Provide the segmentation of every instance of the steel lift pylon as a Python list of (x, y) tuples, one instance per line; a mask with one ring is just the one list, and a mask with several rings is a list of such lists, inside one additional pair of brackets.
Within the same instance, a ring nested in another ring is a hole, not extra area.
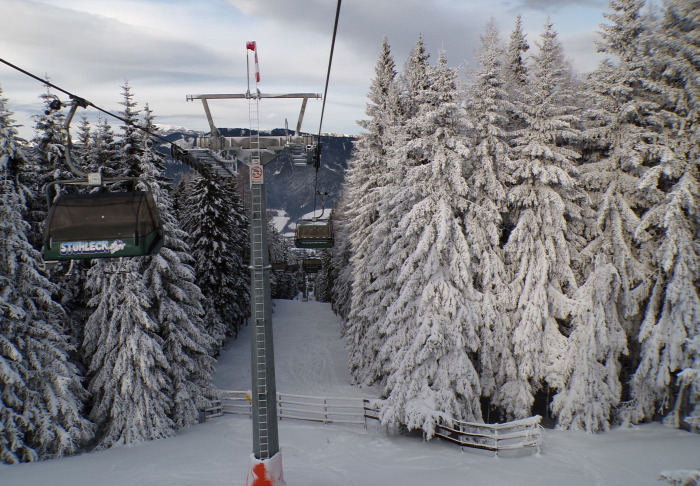
[[(201, 100), (210, 126), (210, 136), (198, 137), (196, 149), (177, 149), (176, 157), (182, 159), (186, 157), (189, 165), (209, 166), (220, 177), (231, 177), (237, 174), (236, 163), (241, 162), (249, 168), (251, 197), (250, 222), (251, 319), (253, 326), (251, 349), (253, 436), (253, 453), (247, 485), (254, 486), (257, 480), (265, 477), (276, 486), (284, 484), (279, 444), (273, 338), (272, 328), (270, 282), (270, 266), (267, 238), (267, 208), (264, 178), (264, 166), (278, 157), (286, 149), (292, 146), (297, 150), (301, 144), (308, 153), (317, 149), (312, 135), (301, 135), (300, 129), (308, 98), (320, 99), (322, 95), (313, 93), (264, 94), (259, 91), (259, 74), (255, 42), (247, 42), (247, 51), (255, 51), (255, 90), (250, 89), (250, 62), (248, 58), (248, 91), (244, 94), (204, 94), (187, 96), (188, 101)], [(277, 99), (299, 98), (303, 100), (295, 134), (290, 136), (261, 136), (259, 124), (259, 101), (264, 98)], [(248, 137), (221, 137), (209, 110), (208, 100), (220, 100), (225, 99), (248, 99), (250, 132)]]

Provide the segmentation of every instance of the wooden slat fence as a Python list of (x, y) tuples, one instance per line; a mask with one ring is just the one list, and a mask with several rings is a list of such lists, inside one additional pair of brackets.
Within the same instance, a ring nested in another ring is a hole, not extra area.
[[(535, 416), (530, 418), (499, 424), (485, 424), (452, 420), (451, 424), (441, 423), (436, 426), (436, 436), (462, 447), (470, 447), (495, 452), (529, 447), (533, 447), (539, 452), (542, 439), (541, 416)], [(362, 425), (366, 427), (368, 419), (379, 420), (379, 409), (375, 400), (359, 398), (340, 398), (318, 397), (277, 393), (278, 413), (280, 420), (289, 419), (321, 422), (325, 424), (338, 423)], [(224, 414), (239, 414), (252, 416), (252, 405), (249, 391), (221, 391), (221, 399), (212, 401), (211, 406), (203, 411), (207, 417), (215, 417)]]

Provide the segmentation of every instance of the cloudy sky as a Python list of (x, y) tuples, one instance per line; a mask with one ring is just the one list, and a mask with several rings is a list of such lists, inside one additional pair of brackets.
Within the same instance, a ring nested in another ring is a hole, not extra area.
[[(128, 81), (139, 107), (150, 104), (158, 123), (208, 130), (201, 102), (186, 102), (186, 94), (246, 92), (246, 41), (257, 41), (261, 76), (260, 90), (264, 93), (323, 93), (337, 2), (332, 0), (0, 0), (0, 57), (98, 105), (114, 113), (121, 109), (121, 85)], [(342, 5), (322, 131), (359, 134), (356, 121), (365, 118), (366, 97), (384, 36), (388, 37), (397, 66), (401, 69), (421, 32), (433, 62), (442, 47), (454, 67), (473, 62), (473, 52), (488, 20), (494, 17), (504, 39), (508, 38), (519, 13), (529, 42), (534, 49), (545, 22), (549, 16), (577, 72), (590, 72), (600, 59), (593, 45), (608, 6), (607, 0), (345, 0)], [(0, 86), (16, 121), (25, 125), (20, 134), (28, 138), (33, 134), (31, 116), (44, 108), (38, 97), (46, 89), (38, 82), (0, 63)], [(301, 101), (262, 100), (260, 128), (283, 127), (285, 118), (294, 127)], [(241, 99), (210, 102), (215, 122), (220, 127), (248, 127), (247, 102)], [(302, 130), (318, 132), (322, 102), (309, 100)], [(118, 119), (109, 121), (114, 126), (120, 125)]]

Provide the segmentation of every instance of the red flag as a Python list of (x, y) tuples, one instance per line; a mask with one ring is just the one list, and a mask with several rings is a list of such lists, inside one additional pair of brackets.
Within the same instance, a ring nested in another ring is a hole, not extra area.
[(260, 81), (260, 78), (258, 58), (256, 43), (255, 41), (247, 41), (246, 46), (248, 50), (253, 50), (254, 52), (255, 70), (255, 78), (257, 83), (261, 82)]

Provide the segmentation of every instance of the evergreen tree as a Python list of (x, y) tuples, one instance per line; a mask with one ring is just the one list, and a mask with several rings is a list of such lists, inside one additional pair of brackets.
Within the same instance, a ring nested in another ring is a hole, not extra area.
[[(203, 319), (204, 325), (209, 335), (213, 338), (215, 346), (212, 355), (216, 356), (226, 337), (227, 332), (226, 325), (215, 308), (211, 297), (202, 292), (203, 297), (202, 306), (205, 312)], [(188, 213), (192, 208), (188, 207), (193, 187), (193, 180), (197, 173), (195, 172), (190, 172), (182, 175), (175, 193), (175, 207), (177, 211), (178, 219), (184, 232), (186, 227), (186, 220), (188, 217)], [(196, 263), (193, 256), (193, 268), (195, 268), (195, 283), (199, 286), (196, 267)], [(191, 235), (187, 234), (186, 242), (191, 249)]]
[[(375, 357), (384, 339), (378, 324), (388, 305), (395, 297), (393, 282), (387, 272), (383, 260), (390, 247), (393, 224), (388, 215), (390, 207), (386, 204), (396, 190), (400, 180), (390, 166), (389, 153), (402, 113), (394, 63), (389, 44), (385, 37), (375, 71), (375, 77), (371, 83), (366, 112), (369, 118), (361, 123), (367, 131), (360, 136), (353, 150), (353, 157), (349, 163), (344, 192), (345, 207), (341, 208), (341, 245), (344, 231), (347, 235), (350, 254), (350, 278), (351, 292), (346, 328), (348, 340), (350, 367), (353, 378), (357, 383), (372, 383), (380, 379), (384, 372)], [(416, 54), (425, 55), (421, 39), (415, 48)]]
[(492, 19), (482, 36), (477, 57), (479, 64), (474, 72), (467, 99), (467, 111), (473, 125), (474, 145), (466, 172), (470, 203), (465, 213), (466, 237), (474, 257), (473, 265), (477, 289), (481, 295), (481, 324), (479, 328), (481, 342), (480, 357), (480, 377), (483, 396), (492, 396), (492, 403), (497, 406), (507, 398), (501, 395), (502, 384), (515, 378), (516, 370), (509, 340), (512, 331), (504, 295), (508, 282), (503, 253), (500, 245), (502, 226), (502, 216), (507, 210), (507, 187), (514, 166), (510, 158), (509, 137), (509, 115), (513, 110), (502, 74), (504, 53), (495, 23)]
[(73, 151), (77, 153), (77, 155), (83, 158), (91, 142), (91, 126), (87, 117), (84, 112), (81, 116), (74, 143)]
[[(273, 272), (270, 278), (271, 296), (274, 299), (294, 299), (298, 292), (298, 281), (297, 274), (289, 270)], [(290, 266), (289, 246), (285, 240), (276, 229), (270, 217), (268, 217), (268, 247), (270, 255), (270, 261), (272, 264), (277, 263), (283, 263)]]
[(404, 161), (406, 173), (394, 200), (411, 202), (410, 208), (397, 219), (396, 232), (387, 265), (397, 269), (397, 298), (389, 307), (382, 325), (387, 338), (379, 353), (379, 360), (386, 363), (387, 376), (385, 390), (387, 397), (379, 412), (382, 423), (390, 425), (404, 424), (410, 429), (422, 429), (428, 438), (434, 434), (436, 423), (448, 417), (481, 422), (479, 378), (468, 353), (477, 351), (479, 344), (477, 333), (478, 320), (470, 265), (471, 251), (465, 237), (462, 217), (468, 206), (468, 189), (463, 173), (469, 151), (462, 140), (465, 129), (464, 111), (459, 106), (455, 72), (448, 67), (445, 55), (441, 51), (436, 68), (427, 71), (424, 89), (416, 98), (421, 101), (405, 129), (416, 136), (406, 144), (396, 147), (396, 158)]
[[(518, 15), (506, 50), (504, 54), (504, 62), (502, 63), (504, 88), (508, 94), (508, 100), (514, 104), (510, 107), (507, 127), (510, 132), (524, 128), (527, 124), (524, 119), (525, 115), (520, 112), (519, 107), (522, 103), (529, 83), (529, 72), (525, 56), (530, 47), (522, 30), (521, 16)], [(504, 230), (508, 232), (513, 228), (514, 224), (508, 212), (504, 216)]]
[(36, 249), (40, 249), (42, 245), (44, 226), (48, 209), (46, 195), (43, 190), (44, 185), (51, 181), (74, 178), (65, 163), (64, 151), (65, 137), (63, 126), (65, 115), (59, 110), (52, 109), (52, 104), (59, 101), (58, 97), (48, 91), (39, 96), (44, 101), (45, 114), (32, 116), (35, 122), (35, 136), (32, 141), (32, 148), (27, 166), (21, 169), (20, 178), (27, 189), (27, 212), (25, 219), (31, 224), (31, 230), (28, 236)]
[[(637, 234), (644, 233), (651, 235), (644, 243), (654, 268), (652, 289), (640, 330), (639, 339), (641, 346), (639, 365), (632, 379), (632, 394), (635, 400), (637, 419), (652, 417), (656, 409), (664, 411), (676, 392), (674, 388), (676, 375), (686, 369), (694, 369), (698, 360), (695, 340), (700, 328), (699, 264), (700, 204), (699, 146), (700, 142), (697, 60), (700, 49), (697, 32), (700, 27), (697, 3), (669, 2), (664, 21), (655, 29), (648, 55), (654, 67), (654, 75), (648, 85), (648, 96), (657, 101), (658, 108), (654, 114), (654, 137), (649, 140), (649, 157), (645, 162), (648, 167), (639, 186), (642, 190), (657, 196), (642, 217)], [(677, 427), (679, 418), (674, 413), (667, 421)], [(695, 390), (699, 386), (696, 377)]]
[(575, 233), (569, 229), (569, 222), (581, 218), (578, 202), (581, 196), (576, 183), (574, 162), (580, 156), (570, 145), (581, 137), (569, 82), (570, 75), (564, 62), (562, 48), (549, 21), (545, 26), (538, 55), (534, 57), (533, 76), (523, 103), (518, 103), (525, 125), (514, 140), (514, 162), (518, 167), (513, 174), (515, 184), (509, 192), (509, 201), (513, 209), (516, 223), (504, 248), (510, 274), (514, 277), (510, 287), (516, 307), (511, 317), (516, 325), (512, 336), (517, 378), (503, 385), (503, 402), (508, 416), (518, 418), (529, 416), (536, 392), (547, 375), (559, 372), (547, 366), (562, 352), (565, 342), (556, 318), (566, 318), (571, 309), (569, 300), (577, 286), (571, 255), (578, 244)]
[(553, 399), (551, 407), (558, 420), (558, 427), (593, 432), (601, 430), (609, 430), (612, 412), (621, 398), (620, 367), (619, 355), (626, 353), (626, 336), (618, 317), (618, 297), (621, 287), (621, 279), (615, 265), (603, 262), (605, 257), (601, 255), (599, 262), (585, 283), (574, 294), (575, 307), (572, 313), (572, 332), (567, 341), (566, 351), (558, 358), (559, 380), (551, 385), (560, 390)]
[(106, 169), (103, 175), (111, 177), (118, 175), (115, 162), (118, 157), (118, 148), (114, 131), (106, 118), (98, 117), (95, 129), (90, 135), (90, 143), (83, 154), (82, 161), (85, 172), (96, 172), (102, 169)]
[[(663, 31), (664, 35), (661, 39), (665, 62), (664, 80), (668, 101), (675, 100), (678, 106), (674, 111), (680, 115), (685, 115), (685, 123), (679, 123), (679, 127), (685, 126), (686, 130), (681, 130), (676, 132), (684, 141), (680, 143), (687, 151), (687, 187), (695, 186), (695, 208), (697, 208), (698, 164), (700, 157), (700, 79), (698, 75), (697, 60), (700, 56), (700, 6), (696, 0), (673, 0), (666, 2), (663, 20)], [(678, 419), (682, 419), (694, 430), (700, 429), (700, 331), (696, 317), (696, 328), (689, 334), (686, 352), (690, 363), (678, 375), (679, 389), (674, 414)], [(687, 391), (689, 404), (695, 404), (686, 417), (680, 417), (679, 409)], [(698, 217), (696, 209), (694, 216), (694, 227), (695, 255), (698, 255)], [(697, 306), (688, 305), (685, 312), (692, 312)], [(692, 302), (692, 298), (685, 300), (686, 304)], [(693, 203), (686, 206), (686, 213)], [(695, 280), (697, 293), (697, 270)]]
[(241, 323), (249, 314), (249, 276), (247, 264), (244, 260), (244, 253), (248, 245), (248, 220), (237, 192), (234, 179), (218, 179), (211, 174), (195, 173), (190, 180), (182, 210), (181, 220), (183, 229), (188, 235), (188, 241), (194, 260), (194, 266), (197, 277), (196, 282), (204, 295), (210, 302), (214, 313), (205, 318), (208, 330), (220, 347), (226, 335), (235, 335)]
[(621, 356), (610, 356), (616, 362), (622, 358), (625, 365), (622, 380), (625, 384), (637, 357), (636, 344), (640, 320), (641, 307), (649, 292), (648, 269), (634, 235), (639, 227), (639, 215), (647, 203), (645, 193), (638, 189), (648, 151), (647, 141), (652, 134), (650, 120), (653, 106), (645, 92), (644, 85), (649, 76), (649, 67), (643, 53), (648, 49), (648, 38), (642, 12), (644, 1), (611, 1), (611, 12), (604, 14), (613, 24), (601, 26), (601, 41), (598, 45), (599, 51), (609, 55), (588, 78), (586, 87), (590, 105), (585, 114), (589, 124), (584, 136), (588, 146), (586, 159), (580, 169), (582, 186), (586, 188), (591, 201), (594, 216), (588, 224), (591, 241), (582, 253), (583, 277), (597, 279), (596, 272), (592, 272), (594, 261), (601, 258), (615, 266), (621, 286), (617, 299), (620, 316), (609, 321), (612, 325), (619, 318), (624, 328), (631, 352), (626, 360)]
[[(345, 192), (349, 187), (346, 183), (333, 210), (334, 230), (334, 247), (332, 253), (332, 266), (337, 269), (337, 274), (333, 284), (331, 302), (334, 313), (342, 318), (343, 322), (347, 323), (351, 305), (353, 269), (351, 262), (352, 249), (348, 222), (346, 217), (348, 204)], [(344, 326), (342, 332), (346, 334), (347, 326)]]
[(83, 351), (88, 359), (89, 389), (93, 396), (93, 405), (89, 418), (99, 426), (97, 449), (108, 448), (120, 443), (129, 444), (141, 441), (172, 436), (175, 432), (175, 423), (170, 419), (172, 404), (170, 376), (172, 371), (164, 350), (164, 343), (158, 323), (152, 318), (150, 295), (140, 274), (140, 262), (133, 257), (118, 263), (109, 263), (106, 271), (102, 265), (93, 265), (88, 274), (88, 284), (92, 297), (88, 304), (95, 309), (85, 324)]
[[(165, 354), (161, 326), (153, 317), (152, 295), (146, 285), (143, 275), (143, 264), (139, 258), (95, 259), (87, 275), (86, 288), (90, 298), (88, 305), (95, 309), (85, 323), (82, 349), (87, 362), (89, 381), (88, 389), (94, 395), (90, 417), (98, 426), (98, 448), (107, 448), (119, 443), (131, 443), (174, 435), (175, 425), (170, 417), (172, 412), (172, 368)], [(125, 110), (120, 114), (130, 122), (123, 126), (122, 148), (115, 151), (111, 129), (106, 122), (100, 123), (88, 158), (96, 171), (102, 169), (105, 176), (131, 177), (140, 175), (139, 166), (142, 150), (136, 134), (132, 129), (136, 119), (135, 106), (129, 88), (125, 84), (123, 94)], [(121, 183), (108, 189), (120, 190)]]
[[(137, 133), (141, 139), (142, 152), (138, 168), (144, 179), (149, 182), (158, 208), (164, 231), (164, 243), (159, 253), (145, 260), (143, 278), (152, 303), (151, 311), (153, 320), (158, 323), (160, 336), (163, 340), (163, 351), (169, 364), (172, 407), (171, 416), (177, 427), (189, 426), (198, 423), (200, 410), (208, 404), (207, 399), (216, 395), (211, 379), (214, 369), (214, 360), (210, 355), (215, 352), (215, 343), (206, 330), (202, 318), (204, 311), (201, 304), (204, 299), (202, 293), (195, 283), (195, 274), (189, 248), (186, 242), (187, 235), (181, 228), (175, 214), (167, 180), (163, 176), (163, 156), (155, 151), (148, 132)], [(142, 125), (150, 134), (157, 131), (150, 108), (146, 103)]]
[(516, 23), (514, 29), (511, 34), (507, 50), (505, 54), (505, 60), (504, 67), (507, 74), (506, 81), (510, 86), (517, 85), (523, 86), (527, 84), (528, 80), (528, 72), (526, 62), (524, 58), (525, 53), (529, 50), (529, 45), (522, 30), (521, 14), (516, 17)]
[(124, 124), (120, 126), (121, 130), (119, 140), (119, 164), (118, 177), (137, 177), (141, 175), (139, 171), (139, 162), (142, 152), (141, 133), (138, 127), (138, 120), (139, 110), (136, 110), (137, 104), (134, 100), (134, 96), (128, 81), (125, 81), (122, 90), (123, 101), (118, 103), (124, 107), (119, 113), (124, 121)]
[(323, 302), (330, 302), (332, 295), (332, 288), (336, 273), (336, 270), (333, 266), (331, 252), (327, 250), (322, 250), (320, 255), (321, 267), (314, 280), (314, 296), (316, 301)]
[(27, 234), (30, 226), (21, 218), (26, 212), (26, 190), (19, 178), (19, 166), (26, 167), (28, 162), (19, 144), (11, 113), (5, 109), (6, 100), (0, 90), (0, 245), (3, 256), (0, 264), (0, 462), (14, 463), (61, 456), (76, 452), (92, 435), (93, 427), (81, 414), (87, 396), (76, 368), (69, 360), (71, 348), (61, 322), (65, 317), (62, 307), (51, 298), (56, 289), (41, 271), (40, 254), (31, 246)]

